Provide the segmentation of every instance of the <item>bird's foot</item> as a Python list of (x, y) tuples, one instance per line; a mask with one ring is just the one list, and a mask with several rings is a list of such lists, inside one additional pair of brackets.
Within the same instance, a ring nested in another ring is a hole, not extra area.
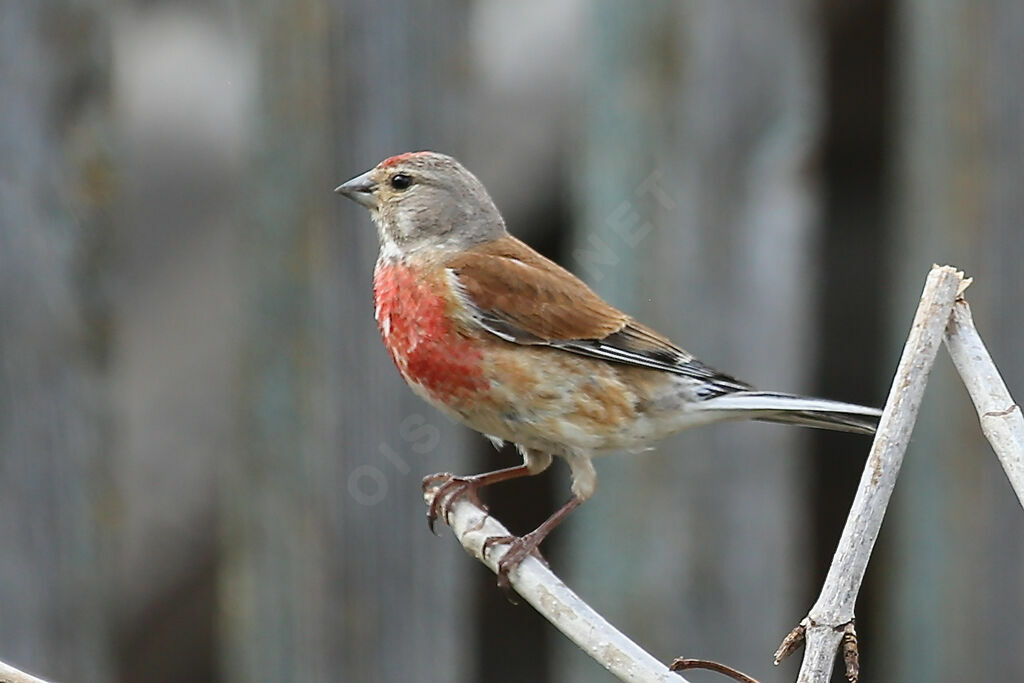
[(507, 595), (511, 595), (511, 586), (509, 580), (509, 573), (531, 554), (546, 565), (546, 561), (540, 553), (538, 547), (547, 534), (538, 533), (536, 530), (521, 537), (513, 536), (495, 536), (487, 538), (483, 545), (484, 557), (494, 545), (505, 545), (509, 548), (499, 561), (497, 567), (498, 585)]
[(434, 496), (428, 508), (427, 515), (428, 525), (432, 533), (436, 535), (435, 524), (437, 518), (442, 514), (447, 522), (451, 504), (460, 498), (467, 496), (478, 506), (484, 507), (477, 496), (477, 490), (483, 483), (478, 476), (457, 476), (449, 472), (429, 475), (422, 480), (422, 487), (424, 491), (432, 488), (436, 489)]

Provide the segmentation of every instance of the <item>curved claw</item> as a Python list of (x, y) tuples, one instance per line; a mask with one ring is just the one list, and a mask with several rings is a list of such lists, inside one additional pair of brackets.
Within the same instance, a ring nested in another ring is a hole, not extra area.
[(427, 514), (429, 528), (434, 532), (434, 522), (440, 513), (445, 513), (446, 522), (450, 504), (464, 495), (471, 495), (474, 503), (484, 508), (475, 494), (479, 488), (500, 482), (535, 474), (526, 462), (522, 465), (471, 476), (456, 476), (450, 473), (440, 473), (428, 476), (423, 479), (422, 485), (424, 492), (431, 488), (436, 489)]
[(438, 473), (431, 474), (424, 477), (421, 483), (421, 487), (424, 492), (431, 488), (435, 488), (441, 484), (437, 483), (453, 478), (454, 474), (450, 472), (440, 472)]
[(533, 531), (521, 537), (496, 537), (487, 539), (484, 544), (485, 549), (502, 542), (508, 542), (509, 548), (503, 557), (499, 560), (497, 568), (498, 584), (507, 594), (510, 587), (509, 576), (510, 571), (520, 564), (529, 554), (535, 554), (541, 562), (546, 562), (537, 549), (540, 544), (555, 527), (574, 509), (582, 503), (582, 498), (574, 496)]
[(521, 561), (521, 559), (510, 564), (506, 565), (505, 560), (511, 552), (513, 547), (521, 540), (520, 537), (508, 535), (510, 536), (492, 536), (485, 539), (482, 548), (482, 554), (485, 559), (494, 545), (506, 545), (510, 546), (509, 550), (498, 564), (498, 579), (497, 583), (505, 595), (506, 599), (513, 605), (518, 605), (520, 602), (511, 586), (507, 576), (509, 571)]
[(483, 544), (482, 551), (483, 556), (485, 559), (490, 549), (495, 545), (510, 545), (519, 539), (519, 537), (510, 535), (506, 536), (492, 536), (485, 539)]
[[(483, 548), (484, 556), (494, 545), (507, 545), (508, 549), (498, 562), (497, 571), (498, 578), (497, 583), (500, 588), (508, 594), (512, 591), (509, 579), (509, 573), (519, 565), (524, 559), (532, 554), (543, 563), (547, 564), (538, 548), (544, 537), (532, 532), (521, 537), (511, 536), (496, 536), (487, 538), (484, 542)], [(516, 601), (510, 597), (511, 602)]]
[(449, 472), (442, 472), (429, 475), (422, 480), (421, 487), (424, 492), (432, 488), (436, 488), (435, 494), (428, 508), (427, 515), (428, 527), (433, 535), (438, 535), (435, 525), (442, 499), (444, 495), (445, 486), (455, 478), (454, 474)]
[(424, 478), (422, 484), (424, 491), (431, 487), (436, 488), (435, 493), (427, 512), (428, 527), (436, 536), (435, 523), (437, 518), (443, 513), (446, 521), (451, 504), (460, 497), (471, 495), (475, 503), (480, 504), (474, 492), (483, 484), (478, 476), (464, 477), (456, 476), (450, 473), (438, 473)]

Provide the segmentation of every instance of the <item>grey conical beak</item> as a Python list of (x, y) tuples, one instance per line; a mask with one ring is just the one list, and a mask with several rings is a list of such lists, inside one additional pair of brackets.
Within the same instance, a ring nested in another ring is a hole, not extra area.
[(348, 181), (337, 187), (334, 191), (368, 208), (374, 208), (378, 205), (374, 193), (377, 186), (376, 182), (370, 178), (372, 171), (369, 171)]

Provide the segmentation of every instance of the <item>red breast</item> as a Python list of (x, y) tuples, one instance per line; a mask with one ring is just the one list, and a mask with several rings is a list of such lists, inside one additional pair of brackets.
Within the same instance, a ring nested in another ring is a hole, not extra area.
[(451, 317), (452, 308), (458, 304), (449, 296), (443, 268), (434, 274), (420, 266), (397, 263), (379, 263), (374, 274), (375, 315), (382, 338), (403, 378), (415, 388), (420, 388), (431, 398), (447, 405), (471, 399), (489, 388), (481, 363), (483, 356), (477, 340), (460, 333)]

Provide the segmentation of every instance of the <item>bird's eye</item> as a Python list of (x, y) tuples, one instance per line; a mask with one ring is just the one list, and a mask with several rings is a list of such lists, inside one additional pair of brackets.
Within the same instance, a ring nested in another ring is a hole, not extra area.
[(390, 177), (390, 185), (397, 190), (404, 190), (411, 186), (413, 180), (410, 175), (403, 173), (397, 173)]

